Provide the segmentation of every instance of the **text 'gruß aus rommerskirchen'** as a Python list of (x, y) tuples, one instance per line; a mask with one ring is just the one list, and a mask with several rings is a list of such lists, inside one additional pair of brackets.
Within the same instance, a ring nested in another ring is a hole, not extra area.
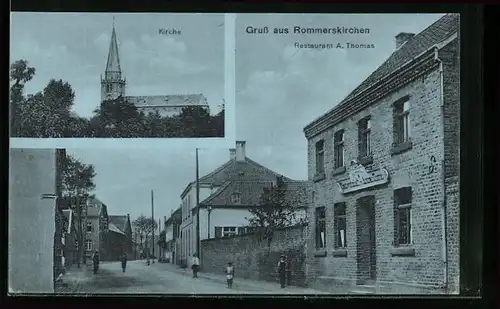
[(249, 34), (266, 34), (270, 33), (279, 34), (297, 34), (301, 35), (314, 34), (330, 34), (334, 35), (339, 34), (370, 34), (370, 28), (346, 27), (341, 26), (333, 27), (306, 27), (294, 26), (291, 28), (286, 27), (269, 29), (267, 26), (263, 27), (259, 27), (247, 26), (245, 31)]

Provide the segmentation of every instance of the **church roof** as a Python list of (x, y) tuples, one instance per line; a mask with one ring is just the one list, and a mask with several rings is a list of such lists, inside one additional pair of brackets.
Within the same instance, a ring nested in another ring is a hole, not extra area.
[(168, 107), (177, 106), (181, 107), (186, 106), (191, 106), (208, 105), (205, 97), (201, 94), (188, 94), (186, 95), (168, 95), (146, 96), (127, 96), (126, 100), (134, 105), (139, 108), (153, 107), (170, 106)]
[(121, 70), (119, 56), (118, 46), (116, 34), (114, 26), (113, 25), (111, 40), (108, 55), (107, 63), (106, 68), (106, 72), (121, 72)]

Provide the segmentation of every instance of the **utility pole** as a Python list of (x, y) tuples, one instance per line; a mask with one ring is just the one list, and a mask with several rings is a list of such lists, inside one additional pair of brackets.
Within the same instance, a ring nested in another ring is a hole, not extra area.
[[(80, 264), (82, 255), (82, 248), (83, 244), (82, 239), (82, 214), (78, 196), (78, 191), (75, 197), (75, 201), (77, 214), (78, 228), (78, 235), (77, 240), (78, 238), (77, 259), (77, 267), (80, 268)], [(72, 205), (72, 201), (70, 197), (70, 202)]]
[(200, 194), (199, 177), (199, 163), (198, 152), (198, 148), (196, 148), (196, 206), (197, 212), (196, 210), (197, 215), (196, 222), (197, 220), (196, 227), (196, 235), (197, 235), (196, 239), (197, 241), (196, 246), (196, 250), (197, 254), (201, 261), (200, 254), (200, 232), (199, 203)]
[(154, 235), (155, 231), (154, 226), (155, 221), (154, 216), (154, 193), (152, 189), (151, 191), (151, 202), (152, 220), (152, 225), (151, 229), (152, 233), (152, 263), (155, 263), (154, 258), (155, 254), (154, 249), (155, 245), (154, 240)]
[[(159, 244), (159, 256), (158, 258), (162, 257), (163, 259), (162, 248), (162, 244)], [(158, 224), (159, 234), (159, 238), (161, 234), (161, 218), (159, 218)], [(160, 237), (159, 240), (161, 239)]]

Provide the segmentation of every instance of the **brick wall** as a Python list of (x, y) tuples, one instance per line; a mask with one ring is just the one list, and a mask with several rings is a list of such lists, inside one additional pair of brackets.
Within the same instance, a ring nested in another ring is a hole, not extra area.
[[(313, 181), (315, 174), (315, 143), (322, 138), (325, 142), (325, 163), (326, 179), (316, 182), (313, 187), (314, 205), (309, 211), (309, 215), (314, 219), (314, 207), (326, 206), (327, 236), (326, 257), (318, 257), (314, 248), (314, 220), (311, 220), (308, 259), (308, 274), (312, 277), (331, 277), (336, 280), (352, 283), (357, 276), (356, 200), (364, 196), (375, 196), (375, 223), (377, 280), (381, 282), (409, 284), (416, 286), (439, 287), (443, 284), (444, 266), (442, 258), (442, 241), (441, 214), (444, 192), (443, 187), (444, 159), (442, 110), (441, 109), (441, 78), (439, 70), (436, 68), (402, 88), (394, 91), (376, 103), (341, 123), (309, 140), (308, 161), (309, 179)], [(336, 187), (336, 181), (348, 175), (334, 175), (333, 136), (337, 130), (344, 129), (345, 157), (347, 164), (358, 156), (357, 129), (357, 122), (368, 115), (372, 116), (371, 145), (373, 156), (373, 166), (386, 168), (390, 176), (390, 183), (384, 186), (346, 195), (341, 194)], [(396, 256), (392, 254), (394, 247), (393, 190), (406, 186), (412, 187), (413, 195), (412, 218), (414, 256)], [(412, 149), (392, 157), (390, 152), (393, 139), (392, 103), (406, 95), (410, 96), (410, 114)], [(347, 256), (336, 256), (332, 241), (334, 228), (333, 219), (333, 205), (338, 202), (346, 202), (347, 232)]]
[(202, 240), (200, 248), (201, 252), (201, 257), (202, 271), (212, 273), (224, 274), (225, 268), (230, 260), (235, 267), (235, 277), (259, 280), (278, 282), (277, 271), (277, 264), (281, 254), (287, 255), (289, 264), (289, 285), (303, 286), (306, 285), (305, 244), (307, 234), (307, 226), (303, 226), (276, 231), (269, 248), (266, 241), (261, 242), (256, 235), (252, 234), (225, 238)]
[(460, 82), (459, 39), (452, 42), (439, 51), (439, 56), (443, 63), (444, 115), (444, 140), (445, 162), (445, 186), (447, 203), (446, 208), (446, 216), (448, 272), (449, 290), (451, 292), (457, 293), (459, 288), (459, 275), (460, 239), (459, 235), (460, 231), (459, 212), (460, 205), (459, 198), (460, 154)]

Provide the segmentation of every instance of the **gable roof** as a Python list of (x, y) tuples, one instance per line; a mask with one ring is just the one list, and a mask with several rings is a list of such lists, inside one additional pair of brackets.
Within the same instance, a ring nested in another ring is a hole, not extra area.
[(101, 213), (106, 206), (106, 205), (96, 197), (92, 197), (88, 199), (87, 206), (87, 216), (90, 217), (98, 217), (102, 214)]
[(110, 231), (124, 235), (126, 234), (114, 224), (111, 221), (108, 226), (109, 231)]
[(113, 224), (114, 225), (122, 232), (125, 233), (128, 223), (128, 216), (126, 215), (110, 215), (109, 218), (109, 225)]
[(133, 104), (138, 108), (157, 107), (161, 107), (168, 106), (173, 107), (196, 106), (202, 105), (208, 107), (207, 99), (201, 94), (188, 94), (186, 95), (167, 95), (145, 96), (126, 96), (125, 99), (129, 102)]
[(458, 31), (459, 25), (459, 14), (452, 13), (454, 14), (447, 14), (410, 39), (398, 49), (383, 63), (357, 87), (339, 104), (348, 101), (383, 78), (401, 67), (406, 63), (427, 50), (434, 45), (443, 41)]
[[(288, 181), (293, 181), (293, 180), (280, 174), (275, 172), (268, 168), (254, 161), (247, 157), (246, 156), (244, 161), (238, 161), (234, 159), (231, 159), (208, 174), (200, 178), (199, 181), (200, 185), (209, 185), (215, 187), (221, 186), (232, 179), (240, 181), (275, 181), (277, 177), (283, 177), (283, 180)], [(186, 188), (181, 196), (184, 196), (188, 187), (195, 184), (195, 182), (191, 182)]]
[[(220, 206), (226, 205), (247, 207), (260, 205), (261, 201), (261, 196), (263, 192), (264, 188), (269, 188), (272, 182), (268, 181), (243, 181), (231, 180), (226, 182), (215, 192), (199, 204), (205, 205)], [(308, 201), (307, 196), (308, 189), (311, 184), (307, 181), (295, 181), (285, 180), (285, 184), (287, 185), (287, 191), (286, 198), (289, 203), (299, 203), (300, 206), (307, 206)], [(231, 202), (232, 194), (236, 192), (241, 194), (241, 201), (239, 204), (235, 205)]]
[(411, 38), (398, 49), (392, 53), (390, 57), (384, 62), (362, 82), (338, 104), (323, 115), (312, 121), (306, 128), (317, 122), (317, 121), (338, 108), (342, 105), (347, 103), (365, 91), (379, 82), (392, 73), (398, 70), (415, 58), (431, 48), (431, 47), (444, 41), (456, 33), (459, 28), (459, 14), (455, 13), (445, 15), (422, 31)]
[(180, 206), (179, 208), (175, 210), (167, 220), (165, 223), (165, 225), (169, 225), (175, 222), (180, 223), (182, 220), (182, 209)]

